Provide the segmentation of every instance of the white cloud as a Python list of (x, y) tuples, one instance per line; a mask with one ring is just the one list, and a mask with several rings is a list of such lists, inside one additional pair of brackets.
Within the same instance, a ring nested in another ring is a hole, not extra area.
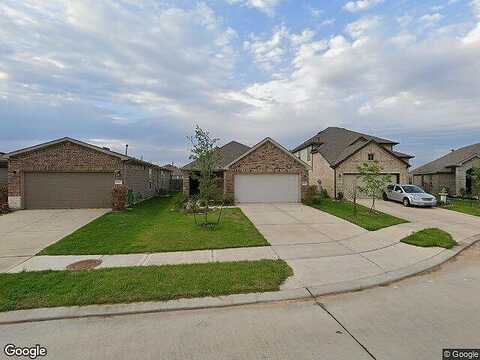
[(413, 33), (403, 31), (387, 35), (378, 28), (379, 19), (365, 18), (347, 26), (346, 30), (352, 37), (351, 41), (340, 34), (324, 40), (314, 40), (305, 43), (297, 49), (292, 59), (293, 69), (281, 77), (247, 86), (241, 93), (249, 99), (249, 108), (243, 114), (249, 125), (249, 131), (267, 132), (274, 128), (279, 137), (289, 137), (292, 131), (290, 119), (295, 119), (295, 127), (309, 133), (320, 130), (327, 124), (358, 128), (364, 126), (380, 130), (420, 132), (434, 130), (471, 129), (480, 130), (478, 121), (480, 89), (480, 73), (477, 68), (480, 55), (480, 46), (465, 46), (465, 34), (432, 31), (420, 39)]
[(476, 44), (480, 44), (480, 23), (472, 30), (462, 39), (463, 43), (467, 45)]
[(250, 8), (253, 8), (265, 13), (266, 14), (270, 16), (273, 16), (275, 12), (275, 8), (279, 5), (282, 0), (226, 0), (228, 3), (233, 4), (241, 4)]
[(471, 6), (475, 15), (480, 19), (480, 0), (474, 0), (471, 2)]
[(335, 24), (336, 20), (333, 18), (329, 19), (327, 19), (321, 22), (320, 25), (320, 26), (324, 27), (322, 26), (330, 26)]
[[(35, 134), (35, 141), (42, 135), (44, 140), (65, 135), (108, 138), (112, 137), (136, 139), (147, 147), (147, 142), (184, 143), (185, 131), (191, 131), (192, 122), (211, 125), (221, 117), (211, 114), (224, 112), (227, 105), (231, 110), (236, 107), (218, 101), (219, 94), (231, 90), (237, 54), (233, 44), (237, 36), (234, 30), (230, 28), (204, 3), (185, 9), (161, 4), (157, 1), (145, 1), (141, 3), (114, 0), (73, 2), (57, 0), (47, 2), (32, 0), (21, 1), (5, 0), (0, 5), (0, 74), (0, 118), (10, 118), (9, 125), (2, 126), (0, 138), (16, 136), (19, 141)], [(169, 152), (152, 155), (167, 159)]]
[(360, 0), (356, 1), (350, 1), (345, 4), (343, 8), (345, 10), (351, 12), (355, 12), (364, 11), (369, 9), (379, 4), (384, 2), (384, 0)]
[(431, 13), (433, 14), (428, 14), (424, 15), (419, 19), (421, 23), (428, 27), (428, 26), (432, 26), (434, 25), (442, 19), (443, 19), (443, 15), (442, 15), (439, 13)]
[(358, 38), (375, 29), (379, 26), (381, 22), (381, 18), (378, 16), (374, 16), (372, 17), (367, 17), (363, 18), (351, 23), (346, 26), (345, 31), (353, 38)]
[(291, 33), (284, 25), (274, 28), (272, 37), (265, 39), (252, 35), (250, 41), (246, 41), (244, 44), (244, 49), (248, 51), (253, 57), (255, 63), (265, 70), (271, 71), (285, 60), (292, 50), (297, 48), (303, 44), (309, 42), (311, 42), (315, 34), (312, 30), (306, 29), (302, 32), (298, 34)]

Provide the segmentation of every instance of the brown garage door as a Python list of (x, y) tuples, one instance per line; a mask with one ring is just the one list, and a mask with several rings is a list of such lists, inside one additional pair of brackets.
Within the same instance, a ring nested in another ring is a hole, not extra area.
[[(357, 188), (357, 196), (359, 198), (366, 198), (367, 196), (358, 189), (360, 187), (363, 185), (362, 179), (361, 179), (359, 174), (348, 174), (343, 176), (343, 183), (344, 195), (349, 199), (353, 198), (354, 189)], [(399, 174), (381, 174), (383, 175), (390, 176), (391, 180), (391, 183), (397, 183), (399, 180)], [(377, 195), (381, 197), (381, 193)]]
[(84, 208), (111, 208), (112, 204), (112, 197), (113, 177), (113, 173), (25, 173), (25, 208), (30, 209), (61, 209)]

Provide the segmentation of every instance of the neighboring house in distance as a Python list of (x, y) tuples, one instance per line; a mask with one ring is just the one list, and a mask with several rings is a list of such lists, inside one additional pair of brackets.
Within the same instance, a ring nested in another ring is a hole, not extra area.
[[(234, 141), (216, 149), (217, 157), (216, 174), (225, 197), (234, 199), (238, 203), (260, 203), (265, 202), (269, 203), (282, 202), (300, 202), (305, 188), (308, 183), (308, 165), (293, 155), (285, 148), (271, 138), (266, 138), (254, 146), (250, 147)], [(182, 168), (184, 174), (183, 189), (185, 195), (190, 196), (198, 192), (198, 184), (192, 177), (192, 173), (198, 172), (195, 161)]]
[[(235, 141), (232, 141), (222, 146), (215, 149), (217, 162), (215, 168), (215, 173), (219, 180), (219, 183), (223, 190), (223, 182), (225, 167), (232, 161), (248, 151), (250, 147)], [(182, 167), (183, 185), (183, 191), (186, 196), (194, 195), (198, 194), (198, 182), (192, 175), (192, 173), (198, 173), (198, 168), (195, 160)]]
[(174, 180), (182, 179), (183, 178), (183, 174), (181, 169), (178, 167), (172, 164), (168, 164), (163, 166), (163, 168), (164, 168), (171, 171), (171, 178)]
[(1, 152), (0, 153), (0, 186), (8, 183), (8, 160), (4, 157), (5, 153)]
[(9, 206), (13, 209), (44, 209), (67, 208), (112, 208), (112, 190), (115, 184), (124, 184), (131, 189), (138, 200), (154, 196), (161, 191), (168, 191), (170, 180), (170, 171), (153, 164), (119, 153), (74, 139), (66, 137), (5, 154), (8, 160), (9, 170)]
[(292, 152), (296, 156), (309, 164), (311, 168), (309, 172), (309, 185), (319, 185), (327, 191), (330, 196), (335, 197), (341, 192), (347, 197), (351, 196), (355, 187), (360, 185), (358, 167), (365, 163), (377, 161), (382, 168), (384, 174), (390, 176), (392, 183), (408, 183), (408, 170), (410, 166), (409, 161), (413, 156), (399, 152), (394, 149), (397, 142), (337, 127), (329, 127), (297, 146)]
[(451, 196), (459, 196), (472, 193), (472, 179), (471, 175), (473, 167), (480, 167), (480, 143), (472, 145), (467, 146), (457, 150), (453, 150), (449, 153), (412, 171), (413, 183), (432, 193), (437, 193), (441, 191), (443, 187), (447, 187)]

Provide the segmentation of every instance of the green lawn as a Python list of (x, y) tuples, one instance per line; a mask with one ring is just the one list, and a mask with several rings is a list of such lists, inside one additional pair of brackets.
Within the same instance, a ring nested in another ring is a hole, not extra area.
[(357, 204), (357, 216), (354, 215), (354, 206), (352, 202), (346, 201), (338, 201), (330, 199), (323, 199), (317, 204), (312, 204), (311, 206), (355, 224), (369, 231), (375, 231), (384, 228), (408, 222), (408, 221), (383, 213), (377, 211), (377, 213), (372, 215), (367, 207)]
[(463, 213), (476, 216), (480, 216), (480, 201), (476, 200), (469, 200), (455, 199), (454, 200), (450, 200), (449, 199), (450, 203), (442, 206), (443, 208)]
[(430, 229), (426, 229), (415, 233), (401, 240), (401, 242), (412, 245), (423, 247), (441, 247), (445, 248), (450, 249), (457, 244), (453, 239), (451, 235), (448, 233), (436, 228), (432, 228)]
[(282, 283), (293, 274), (292, 270), (284, 261), (264, 260), (260, 261), (156, 266), (115, 268), (76, 272), (59, 271), (26, 272), (14, 274), (0, 274), (0, 311), (9, 311), (45, 307), (124, 303), (148, 301), (164, 301), (173, 299), (224, 295), (242, 293), (277, 291)]
[[(110, 254), (160, 252), (257, 246), (269, 245), (265, 239), (239, 209), (224, 209), (221, 223), (213, 229), (208, 229), (195, 225), (193, 215), (186, 214), (173, 210), (175, 197), (162, 197), (148, 200), (139, 204), (132, 210), (109, 213), (99, 218), (42, 251), (41, 255), (105, 254)], [(216, 220), (216, 214), (212, 214), (211, 220)]]

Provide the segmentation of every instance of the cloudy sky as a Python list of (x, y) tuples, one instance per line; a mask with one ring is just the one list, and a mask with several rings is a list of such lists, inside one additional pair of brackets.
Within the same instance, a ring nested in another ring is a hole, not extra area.
[(398, 150), (415, 154), (416, 166), (460, 146), (480, 141), (480, 0), (330, 0), (326, 1), (288, 0), (102, 0), (1, 0), (0, 5), (0, 151), (8, 151), (65, 136), (69, 136), (118, 150), (128, 143), (133, 155), (158, 163), (174, 162), (180, 164), (187, 162), (189, 145), (187, 139), (197, 123), (225, 142), (234, 139), (251, 145), (269, 135), (290, 148), (328, 126), (339, 126), (367, 132), (402, 142)]

